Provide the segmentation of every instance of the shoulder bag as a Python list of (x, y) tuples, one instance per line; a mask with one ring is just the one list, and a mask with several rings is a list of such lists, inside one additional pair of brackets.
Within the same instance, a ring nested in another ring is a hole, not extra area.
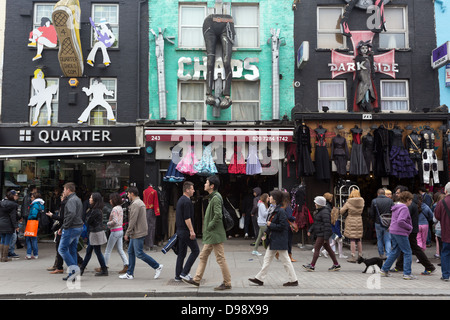
[(393, 213), (386, 213), (380, 214), (376, 201), (375, 199), (374, 202), (375, 208), (379, 217), (381, 225), (386, 228), (389, 228), (391, 222), (392, 214)]

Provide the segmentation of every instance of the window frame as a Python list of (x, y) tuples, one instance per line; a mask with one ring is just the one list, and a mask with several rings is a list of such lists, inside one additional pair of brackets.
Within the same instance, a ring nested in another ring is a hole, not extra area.
[[(105, 80), (115, 80), (114, 87), (114, 98), (104, 95), (106, 101), (111, 105), (116, 121), (109, 121), (106, 116), (106, 110), (102, 107), (97, 105), (95, 108), (90, 111), (89, 116), (87, 122), (89, 126), (114, 126), (117, 122), (117, 110), (118, 112), (117, 93), (118, 83), (117, 78), (112, 77), (89, 77), (89, 86), (91, 86), (94, 79), (99, 78), (103, 84)], [(98, 112), (98, 108), (102, 108), (100, 110), (105, 113), (105, 117), (101, 119), (106, 119), (106, 125), (104, 120), (102, 124), (94, 124), (95, 118), (91, 116), (94, 112)], [(86, 109), (91, 101), (93, 97), (92, 93), (89, 97), (89, 102), (86, 107)], [(115, 103), (115, 109), (113, 106), (111, 103)]]
[(405, 38), (405, 46), (403, 47), (390, 48), (388, 47), (378, 47), (381, 49), (409, 49), (410, 45), (409, 44), (409, 34), (408, 15), (408, 11), (406, 6), (385, 6), (385, 11), (391, 9), (402, 9), (403, 15), (403, 23), (405, 28), (403, 29), (392, 29), (388, 28), (388, 21), (386, 24), (386, 31), (382, 31), (379, 36), (380, 38), (384, 35), (395, 34), (404, 34)]
[[(318, 88), (318, 94), (317, 107), (319, 112), (324, 112), (320, 106), (320, 101), (326, 100), (337, 101), (344, 101), (344, 109), (342, 110), (332, 110), (331, 108), (326, 112), (333, 112), (338, 113), (347, 112), (348, 110), (348, 99), (347, 84), (345, 79), (338, 79), (334, 80), (328, 79), (324, 79), (322, 80), (318, 80), (317, 84)], [(321, 95), (321, 91), (320, 87), (322, 82), (340, 82), (343, 84), (344, 92), (344, 96), (342, 97), (322, 97)]]
[[(390, 113), (390, 112), (401, 113), (406, 113), (410, 112), (410, 100), (409, 85), (409, 81), (405, 79), (406, 80), (397, 79), (393, 80), (387, 79), (381, 79), (380, 82), (380, 108), (381, 112)], [(405, 83), (406, 87), (406, 97), (384, 97), (383, 87), (383, 83)], [(407, 105), (407, 109), (405, 110), (391, 110), (393, 109), (384, 110), (382, 109), (382, 105), (383, 101), (406, 101)]]
[(256, 49), (260, 49), (260, 8), (259, 3), (232, 3), (231, 6), (231, 15), (233, 15), (233, 8), (240, 7), (255, 7), (257, 10), (257, 25), (238, 25), (237, 26), (236, 21), (234, 26), (235, 30), (241, 28), (255, 28), (256, 30), (256, 40), (257, 46), (254, 47), (250, 46), (243, 45), (243, 46), (239, 45), (239, 40), (237, 37), (237, 44), (234, 45), (235, 48)]
[(206, 3), (191, 4), (187, 3), (186, 4), (182, 3), (179, 4), (178, 25), (178, 47), (180, 48), (193, 49), (200, 49), (205, 50), (206, 48), (203, 41), (202, 46), (198, 47), (196, 47), (188, 45), (183, 45), (182, 29), (184, 28), (200, 28), (202, 31), (202, 24), (200, 27), (198, 26), (192, 26), (188, 25), (186, 26), (182, 25), (182, 9), (185, 8), (202, 8), (204, 9), (204, 13), (205, 19), (208, 15), (208, 11)]
[(187, 121), (200, 121), (207, 120), (207, 111), (205, 99), (199, 100), (182, 100), (181, 97), (181, 91), (182, 93), (181, 87), (182, 85), (197, 84), (197, 85), (201, 83), (203, 84), (203, 97), (206, 97), (206, 81), (202, 80), (191, 80), (185, 81), (179, 80), (178, 83), (178, 109), (177, 111), (178, 119), (182, 119), (180, 118), (184, 116), (181, 113), (182, 103), (190, 103), (188, 102), (197, 103), (202, 102), (203, 104), (203, 118), (201, 119), (189, 119), (185, 117)]
[[(244, 121), (246, 122), (261, 121), (261, 82), (260, 80), (254, 81), (243, 80), (235, 79), (237, 80), (233, 80), (234, 85), (237, 82), (246, 84), (249, 83), (253, 83), (257, 82), (259, 84), (258, 89), (259, 90), (258, 95), (258, 100), (238, 100), (233, 97), (233, 86), (232, 84), (231, 91), (231, 98), (233, 103), (231, 106), (231, 121)], [(238, 103), (258, 103), (258, 108), (257, 106), (258, 112), (257, 119), (247, 120), (246, 118), (245, 120), (239, 119), (233, 119), (233, 106)]]
[[(117, 28), (117, 32), (114, 31), (114, 35), (116, 39), (115, 44), (114, 44), (108, 49), (119, 49), (119, 45), (120, 41), (119, 37), (120, 29), (120, 7), (118, 3), (92, 3), (91, 6), (91, 17), (93, 20), (96, 26), (97, 26), (99, 22), (95, 21), (95, 17), (93, 16), (95, 11), (94, 8), (98, 6), (115, 6), (117, 9), (117, 22), (118, 23), (114, 24), (109, 21), (108, 22), (110, 25), (112, 29)], [(90, 48), (92, 49), (95, 43), (94, 31), (91, 25), (90, 27), (91, 33), (90, 44)]]
[[(326, 29), (322, 30), (319, 28), (320, 24), (320, 10), (323, 9), (340, 9), (341, 13), (340, 18), (344, 13), (345, 7), (343, 6), (317, 6), (316, 16), (317, 20), (317, 25), (316, 27), (317, 31), (316, 35), (317, 45), (317, 49), (338, 49), (343, 50), (348, 49), (347, 39), (342, 34), (340, 28), (336, 29)], [(343, 42), (342, 47), (320, 47), (319, 44), (319, 38), (321, 34), (341, 34), (343, 39)]]

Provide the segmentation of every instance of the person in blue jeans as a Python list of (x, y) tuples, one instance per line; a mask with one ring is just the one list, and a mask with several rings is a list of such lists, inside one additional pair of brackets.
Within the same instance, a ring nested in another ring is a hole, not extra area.
[(136, 263), (136, 257), (142, 260), (155, 270), (154, 280), (155, 279), (159, 278), (163, 265), (158, 263), (151, 257), (143, 252), (144, 240), (148, 233), (148, 227), (146, 213), (146, 207), (144, 203), (140, 198), (138, 189), (135, 187), (130, 187), (127, 191), (129, 200), (131, 201), (129, 208), (129, 221), (127, 230), (124, 237), (125, 241), (129, 241), (128, 251), (129, 263), (127, 272), (120, 276), (118, 278), (132, 280), (134, 277), (134, 270)]
[(68, 276), (63, 278), (64, 281), (73, 281), (80, 273), (80, 269), (77, 263), (77, 247), (79, 239), (83, 229), (83, 222), (82, 218), (83, 210), (83, 206), (81, 200), (75, 193), (76, 187), (74, 183), (70, 182), (64, 185), (63, 196), (68, 198), (64, 210), (64, 219), (62, 227), (59, 232), (61, 233), (61, 240), (58, 248), (58, 252), (66, 263), (68, 267)]
[(377, 198), (372, 200), (372, 201), (369, 213), (371, 218), (375, 221), (375, 227), (377, 239), (377, 245), (379, 254), (382, 259), (386, 259), (389, 255), (391, 251), (391, 237), (389, 233), (388, 229), (381, 224), (380, 215), (391, 212), (391, 208), (394, 204), (391, 198), (387, 197), (385, 194), (386, 190), (382, 188), (377, 190)]
[[(38, 220), (40, 214), (44, 209), (44, 200), (42, 200), (40, 192), (35, 192), (31, 194), (31, 201), (29, 213), (28, 220)], [(27, 251), (26, 260), (34, 259), (38, 259), (38, 240), (37, 236), (35, 237), (26, 236), (26, 241)]]
[(392, 275), (389, 272), (392, 265), (402, 252), (403, 254), (403, 279), (408, 280), (418, 279), (413, 275), (411, 274), (412, 252), (409, 240), (409, 235), (413, 229), (412, 220), (409, 211), (408, 206), (410, 206), (413, 200), (413, 195), (408, 191), (402, 191), (398, 197), (399, 202), (392, 207), (392, 217), (389, 229), (391, 236), (392, 248), (391, 252), (387, 258), (380, 271), (381, 275), (388, 277)]

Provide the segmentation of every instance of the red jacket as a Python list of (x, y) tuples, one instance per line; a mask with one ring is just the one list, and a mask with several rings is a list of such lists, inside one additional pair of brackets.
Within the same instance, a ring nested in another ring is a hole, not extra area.
[[(437, 204), (434, 214), (436, 219), (440, 221), (441, 225), (441, 238), (443, 242), (450, 243), (450, 195), (446, 195), (446, 197)], [(445, 201), (446, 204), (449, 209), (449, 211), (447, 212), (442, 202)]]
[(143, 195), (143, 201), (146, 207), (146, 209), (153, 209), (156, 217), (160, 215), (160, 213), (157, 190), (155, 190), (150, 186), (148, 188), (144, 190)]

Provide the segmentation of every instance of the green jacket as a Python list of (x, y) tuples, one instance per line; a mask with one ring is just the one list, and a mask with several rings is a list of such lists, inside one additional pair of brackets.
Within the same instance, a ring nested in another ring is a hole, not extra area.
[(202, 240), (204, 244), (216, 244), (225, 242), (226, 238), (226, 232), (223, 224), (222, 213), (222, 206), (223, 200), (221, 195), (217, 191), (213, 191), (209, 196), (209, 203), (207, 208), (205, 214), (203, 225), (203, 231)]

